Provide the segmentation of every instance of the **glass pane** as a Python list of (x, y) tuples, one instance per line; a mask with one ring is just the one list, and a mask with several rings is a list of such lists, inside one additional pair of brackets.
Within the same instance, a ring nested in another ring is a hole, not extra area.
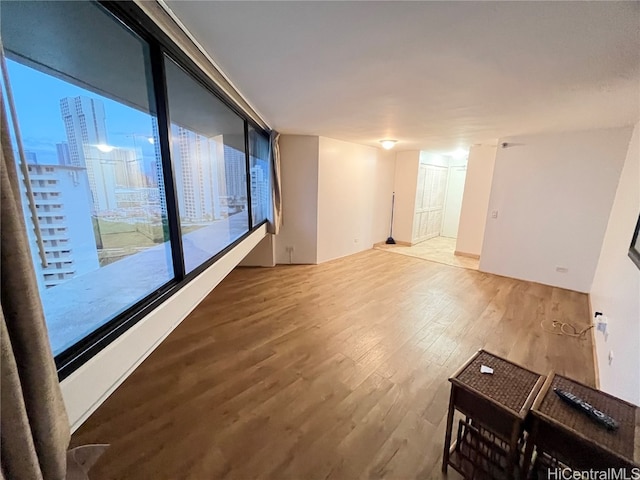
[[(166, 208), (160, 192), (162, 173), (151, 83), (148, 45), (128, 30), (96, 4), (77, 2), (13, 2), (3, 13), (12, 22), (3, 22), (3, 38), (8, 57), (8, 67), (30, 178), (22, 178), (22, 202), (36, 275), (54, 354), (60, 353), (174, 278), (167, 228)], [(116, 43), (119, 62), (117, 82), (130, 82), (125, 86), (107, 83), (99, 79), (114, 78), (111, 47)], [(86, 34), (82, 48), (59, 50), (67, 35), (75, 38)], [(24, 42), (22, 36), (34, 19), (40, 22), (35, 42)], [(27, 182), (31, 185), (38, 225), (32, 216), (26, 189)], [(37, 237), (42, 239), (48, 266), (41, 265)], [(100, 38), (111, 38), (108, 49)], [(53, 58), (54, 66), (42, 62)]]
[(257, 131), (253, 127), (249, 127), (250, 176), (251, 180), (251, 194), (253, 225), (257, 225), (269, 217), (271, 205), (270, 172), (270, 145), (269, 138), (265, 135)]
[(186, 273), (190, 272), (218, 253), (248, 231), (246, 166), (244, 132), (244, 121), (215, 96), (185, 72), (168, 57), (165, 61), (171, 126), (172, 158), (178, 201)]

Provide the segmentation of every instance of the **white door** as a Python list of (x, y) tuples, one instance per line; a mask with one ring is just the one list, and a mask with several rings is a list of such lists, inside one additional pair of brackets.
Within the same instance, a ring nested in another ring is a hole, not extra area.
[(461, 207), (466, 174), (466, 167), (462, 166), (458, 167), (451, 167), (449, 170), (449, 176), (447, 184), (447, 190), (444, 207), (444, 212), (442, 224), (441, 236), (455, 238), (457, 237), (460, 218)]
[(447, 168), (439, 166), (425, 165), (421, 164), (418, 172), (413, 233), (412, 243), (417, 243), (436, 236), (440, 235), (440, 229), (442, 222), (442, 211), (445, 201), (445, 197), (447, 174)]

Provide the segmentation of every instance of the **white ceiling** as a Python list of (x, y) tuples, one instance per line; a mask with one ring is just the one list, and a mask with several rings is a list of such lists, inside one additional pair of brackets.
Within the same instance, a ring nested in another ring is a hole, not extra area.
[(640, 2), (417, 2), (383, 1), (371, 2), (257, 1), (216, 2), (167, 0), (168, 5), (242, 93), (272, 127), (284, 133), (320, 135), (374, 146), (382, 138), (398, 138), (397, 150), (421, 149), (444, 154), (477, 143), (492, 143), (502, 136), (620, 126), (635, 123), (640, 116)]

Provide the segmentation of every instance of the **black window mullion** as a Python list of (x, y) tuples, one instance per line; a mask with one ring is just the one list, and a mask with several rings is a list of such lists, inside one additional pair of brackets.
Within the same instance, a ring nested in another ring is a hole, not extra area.
[(162, 49), (155, 41), (151, 43), (151, 59), (154, 89), (156, 100), (158, 129), (163, 176), (169, 235), (171, 245), (174, 274), (177, 281), (181, 281), (185, 275), (185, 269), (181, 229), (179, 218), (178, 202), (173, 165), (171, 158), (171, 136), (168, 97), (165, 73), (164, 56)]
[(247, 197), (248, 226), (250, 231), (252, 230), (253, 226), (252, 203), (251, 188), (250, 156), (249, 145), (249, 136), (248, 123), (245, 118), (244, 125), (245, 153), (246, 169)]

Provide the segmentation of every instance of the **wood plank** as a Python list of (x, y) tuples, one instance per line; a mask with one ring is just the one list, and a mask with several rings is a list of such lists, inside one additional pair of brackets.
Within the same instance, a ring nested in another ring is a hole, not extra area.
[(111, 442), (111, 447), (91, 471), (91, 479), (262, 479), (439, 478), (449, 387), (447, 378), (479, 348), (485, 348), (542, 373), (553, 369), (592, 386), (595, 382), (591, 336), (576, 338), (557, 336), (543, 331), (539, 322), (557, 319), (581, 326), (589, 325), (587, 295), (375, 250), (369, 251), (320, 265), (284, 266), (267, 269), (240, 268), (233, 271), (73, 435), (72, 444)]

